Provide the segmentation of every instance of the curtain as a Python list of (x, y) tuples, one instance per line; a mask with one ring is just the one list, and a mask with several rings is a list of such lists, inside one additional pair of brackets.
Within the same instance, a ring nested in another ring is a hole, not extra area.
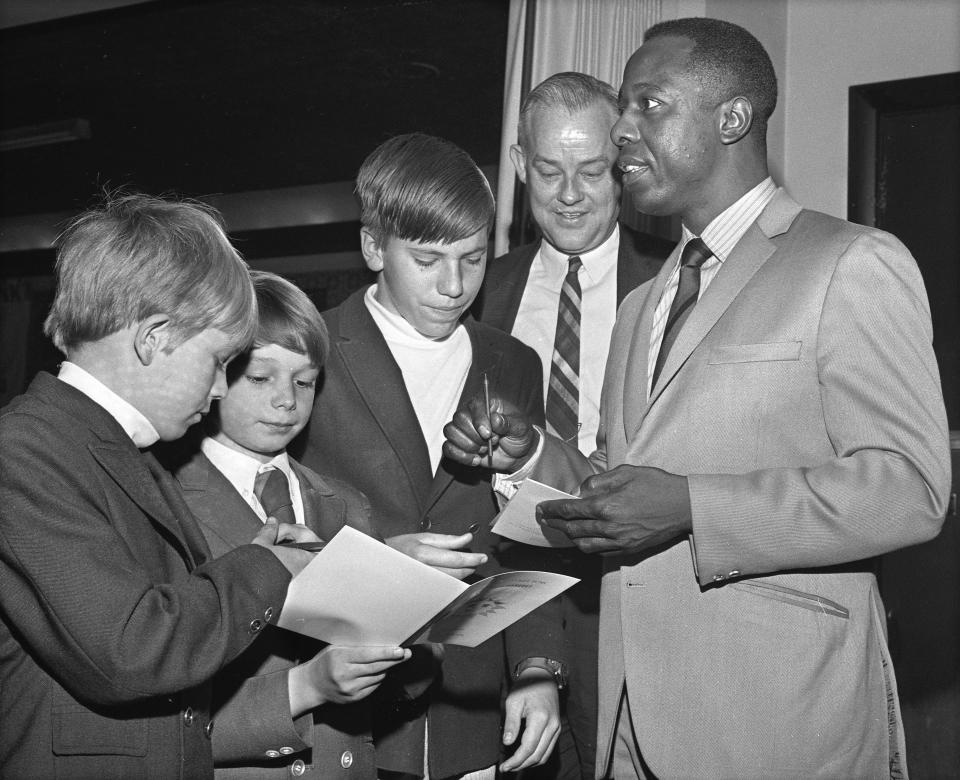
[[(522, 93), (523, 60), (529, 61), (529, 86), (533, 87), (552, 74), (564, 71), (584, 72), (619, 88), (624, 66), (629, 57), (641, 45), (644, 29), (665, 18), (675, 18), (679, 15), (703, 15), (702, 1), (680, 0), (511, 0), (510, 5), (501, 149), (497, 193), (497, 210), (494, 241), (495, 257), (509, 250), (511, 224), (514, 218), (515, 172), (509, 158), (509, 147), (517, 141), (517, 125)], [(526, 18), (531, 10), (534, 29), (534, 50), (525, 53)], [(623, 215), (629, 222), (632, 209), (627, 208)]]

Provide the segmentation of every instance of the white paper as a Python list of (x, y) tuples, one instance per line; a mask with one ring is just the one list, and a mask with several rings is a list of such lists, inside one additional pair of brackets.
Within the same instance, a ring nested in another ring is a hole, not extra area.
[(399, 645), (430, 641), (474, 647), (579, 581), (575, 578), (547, 572), (504, 572), (469, 586), (457, 579), (424, 564), (352, 528), (344, 526), (314, 559), (292, 581), (277, 625), (331, 643), (349, 645)]
[(535, 514), (536, 506), (543, 501), (576, 497), (570, 494), (531, 479), (526, 479), (498, 516), (491, 530), (498, 535), (533, 546), (562, 548), (575, 546), (569, 537), (561, 531), (541, 526), (536, 520)]

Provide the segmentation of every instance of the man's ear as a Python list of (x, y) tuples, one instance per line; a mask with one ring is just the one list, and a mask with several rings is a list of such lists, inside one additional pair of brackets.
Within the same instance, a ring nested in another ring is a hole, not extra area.
[(384, 264), (382, 255), (383, 251), (380, 241), (370, 228), (365, 226), (360, 229), (361, 245), (361, 250), (366, 264), (370, 270), (379, 273), (383, 268)]
[(517, 176), (522, 183), (526, 184), (526, 178), (525, 155), (522, 148), (519, 144), (513, 144), (509, 150), (509, 155), (515, 169)]
[(134, 349), (142, 365), (150, 365), (161, 351), (168, 348), (173, 343), (172, 336), (172, 327), (170, 319), (167, 314), (154, 314), (141, 321), (134, 330)]
[(718, 107), (719, 115), (719, 131), (721, 143), (728, 145), (738, 142), (748, 134), (752, 125), (753, 117), (752, 105), (747, 97), (737, 96), (723, 103)]

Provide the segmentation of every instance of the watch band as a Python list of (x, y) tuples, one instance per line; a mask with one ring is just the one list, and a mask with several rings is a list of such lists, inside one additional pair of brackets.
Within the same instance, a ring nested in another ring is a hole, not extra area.
[(554, 677), (558, 690), (562, 690), (566, 688), (568, 681), (568, 674), (566, 664), (550, 658), (544, 657), (528, 657), (517, 664), (514, 670), (514, 679), (518, 679), (521, 673), (527, 669), (532, 668), (537, 668), (542, 669), (548, 672)]

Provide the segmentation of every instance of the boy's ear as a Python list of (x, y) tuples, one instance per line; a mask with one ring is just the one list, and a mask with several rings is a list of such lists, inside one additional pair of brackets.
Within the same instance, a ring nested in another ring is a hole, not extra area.
[(154, 314), (141, 321), (134, 330), (134, 349), (142, 365), (150, 365), (161, 351), (168, 348), (173, 342), (171, 336), (172, 325), (169, 317), (165, 314)]
[(382, 248), (378, 239), (374, 233), (367, 227), (361, 227), (361, 250), (366, 264), (370, 270), (379, 273), (383, 268)]

